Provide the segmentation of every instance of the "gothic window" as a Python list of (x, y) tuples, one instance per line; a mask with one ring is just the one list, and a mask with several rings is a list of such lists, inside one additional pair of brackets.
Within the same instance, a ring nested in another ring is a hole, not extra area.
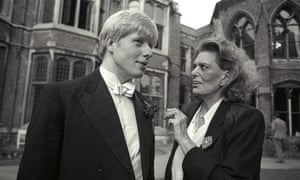
[(240, 16), (234, 20), (230, 33), (230, 40), (231, 40), (239, 47), (243, 48), (246, 52), (248, 56), (252, 59), (254, 59), (254, 34), (255, 36), (254, 30), (254, 26), (251, 20), (246, 16), (242, 16), (244, 15)]
[(287, 6), (283, 8), (276, 14), (272, 23), (272, 48), (273, 58), (282, 59), (300, 59), (300, 24), (299, 17), (300, 19), (299, 13), (297, 14), (296, 10), (289, 6)]

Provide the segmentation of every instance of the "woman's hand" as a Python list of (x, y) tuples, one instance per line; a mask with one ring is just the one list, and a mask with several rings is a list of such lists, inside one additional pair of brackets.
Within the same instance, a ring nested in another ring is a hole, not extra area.
[(192, 148), (196, 146), (196, 145), (190, 138), (187, 133), (187, 116), (182, 112), (176, 108), (168, 108), (165, 114), (165, 119), (169, 119), (168, 123), (173, 125), (174, 131), (174, 137), (182, 149), (182, 150), (184, 153), (185, 154)]

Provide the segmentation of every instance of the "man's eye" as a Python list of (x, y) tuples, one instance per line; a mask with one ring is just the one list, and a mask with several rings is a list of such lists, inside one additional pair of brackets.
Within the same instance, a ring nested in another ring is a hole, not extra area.
[(141, 46), (143, 43), (143, 41), (139, 39), (135, 40), (134, 41), (137, 46)]

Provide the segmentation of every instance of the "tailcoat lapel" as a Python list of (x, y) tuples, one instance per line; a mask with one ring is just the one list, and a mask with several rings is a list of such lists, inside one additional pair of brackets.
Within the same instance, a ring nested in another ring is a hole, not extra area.
[(90, 75), (90, 79), (87, 83), (84, 91), (78, 94), (78, 99), (87, 115), (89, 119), (95, 127), (100, 135), (108, 145), (117, 158), (118, 158), (131, 175), (134, 176), (133, 170), (126, 143), (123, 133), (119, 118), (111, 96), (99, 71), (96, 71)]
[(154, 147), (151, 147), (153, 136), (152, 119), (146, 118), (143, 112), (144, 108), (145, 110), (145, 105), (143, 101), (137, 93), (135, 93), (133, 97), (134, 104), (136, 116), (137, 123), (139, 136), (140, 144), (140, 148), (142, 164), (143, 175), (146, 176), (148, 173), (149, 165), (149, 161), (151, 154), (150, 155), (151, 149)]

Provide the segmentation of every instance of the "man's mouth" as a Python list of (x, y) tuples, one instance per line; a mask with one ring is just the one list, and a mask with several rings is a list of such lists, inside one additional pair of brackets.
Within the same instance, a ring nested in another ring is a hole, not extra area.
[(147, 66), (148, 63), (146, 62), (141, 61), (137, 61), (137, 63), (144, 65), (142, 66)]
[(140, 64), (142, 69), (145, 70), (147, 66), (148, 63), (146, 62), (140, 61), (135, 62), (139, 64)]

